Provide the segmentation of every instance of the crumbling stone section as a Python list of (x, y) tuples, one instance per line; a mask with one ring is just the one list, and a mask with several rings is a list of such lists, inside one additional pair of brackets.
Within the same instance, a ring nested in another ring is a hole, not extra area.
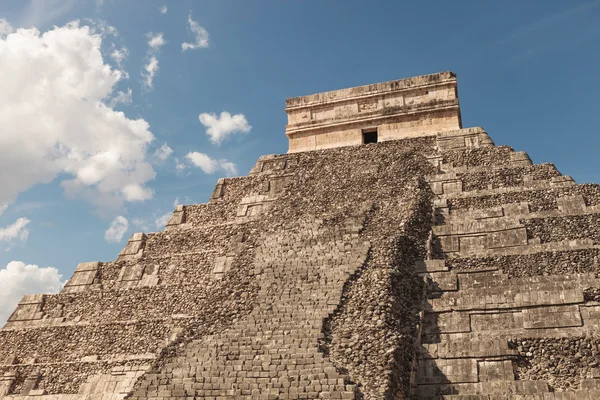
[(551, 390), (557, 391), (568, 390), (574, 390), (599, 389), (597, 380), (600, 376), (600, 362), (598, 354), (600, 342), (600, 338), (592, 336), (572, 336), (560, 338), (522, 338), (509, 340), (509, 344), (518, 351), (515, 374), (518, 380), (526, 380), (545, 381)]

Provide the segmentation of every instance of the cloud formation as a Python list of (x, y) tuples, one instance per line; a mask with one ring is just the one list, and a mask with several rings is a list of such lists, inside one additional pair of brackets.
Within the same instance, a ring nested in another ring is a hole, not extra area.
[(132, 89), (128, 87), (127, 92), (119, 91), (117, 93), (110, 101), (109, 104), (112, 108), (118, 104), (131, 104), (132, 102)]
[(150, 33), (147, 34), (148, 39), (148, 45), (150, 48), (152, 52), (154, 52), (158, 51), (161, 47), (165, 45), (166, 43), (163, 32), (161, 32), (156, 34)]
[[(0, 228), (0, 242), (4, 242), (8, 244), (8, 248), (12, 247), (12, 246), (18, 242), (25, 243), (27, 240), (29, 233), (27, 226), (31, 221), (26, 218), (18, 218), (14, 223), (4, 228)], [(0, 211), (4, 211), (1, 208)]]
[(141, 74), (144, 78), (144, 86), (148, 89), (153, 89), (153, 84), (154, 78), (159, 69), (159, 64), (158, 59), (153, 55), (148, 61), (144, 68), (146, 72)]
[(0, 18), (0, 38), (4, 37), (9, 34), (13, 32), (13, 29), (11, 25), (6, 19), (2, 18)]
[(173, 151), (166, 143), (156, 150), (154, 154), (158, 159), (162, 161), (166, 161), (170, 156), (173, 152)]
[(235, 133), (246, 133), (250, 131), (252, 127), (248, 123), (244, 115), (240, 114), (232, 115), (227, 112), (221, 112), (220, 117), (213, 113), (201, 113), (199, 116), (199, 122), (207, 128), (206, 132), (210, 138), (211, 142), (214, 144), (219, 144), (229, 136)]
[(129, 227), (128, 220), (122, 216), (118, 216), (114, 218), (109, 227), (105, 232), (104, 237), (106, 241), (113, 243), (117, 243), (121, 241), (124, 235), (127, 231)]
[(166, 43), (162, 32), (157, 34), (149, 33), (146, 35), (148, 38), (148, 47), (149, 45), (148, 53), (150, 56), (146, 63), (142, 72), (142, 76), (144, 79), (144, 86), (147, 90), (151, 90), (153, 87), (154, 79), (159, 69), (159, 62), (156, 56), (161, 47), (165, 45)]
[(199, 25), (196, 21), (192, 20), (191, 12), (188, 16), (188, 26), (190, 30), (195, 37), (195, 42), (185, 42), (181, 44), (182, 51), (197, 49), (202, 48), (207, 48), (209, 45), (209, 35), (207, 30)]
[(26, 294), (49, 293), (55, 293), (61, 290), (63, 286), (62, 277), (56, 268), (51, 267), (41, 268), (36, 265), (27, 265), (20, 261), (11, 261), (6, 267), (0, 270), (0, 282), (2, 282), (2, 289), (0, 292), (0, 326), (2, 326), (16, 307), (22, 296)]
[(224, 171), (228, 176), (235, 175), (237, 172), (237, 168), (235, 164), (227, 160), (223, 159), (218, 160), (210, 158), (207, 154), (199, 152), (191, 152), (186, 155), (187, 160), (197, 167), (201, 168), (206, 174), (212, 174), (220, 170)]
[(167, 13), (168, 9), (166, 5), (159, 7), (159, 12), (164, 15), (165, 14)]
[(101, 52), (102, 36), (88, 26), (80, 26), (78, 22), (72, 22), (62, 27), (56, 27), (42, 34), (36, 29), (21, 29), (0, 40), (0, 76), (11, 76), (0, 81), (0, 170), (12, 172), (0, 175), (0, 205), (14, 201), (19, 193), (38, 183), (49, 183), (59, 176), (66, 176), (61, 185), (69, 197), (82, 197), (98, 207), (120, 208), (125, 201), (139, 201), (139, 196), (130, 196), (133, 187), (139, 192), (152, 193), (145, 185), (155, 177), (155, 172), (146, 160), (148, 147), (154, 138), (145, 119), (128, 119), (124, 113), (113, 109), (111, 103), (117, 83), (122, 79), (123, 73), (105, 64)]
[(124, 60), (128, 57), (129, 53), (129, 50), (125, 47), (121, 47), (120, 49), (114, 48), (110, 55), (120, 68), (122, 68), (122, 64)]

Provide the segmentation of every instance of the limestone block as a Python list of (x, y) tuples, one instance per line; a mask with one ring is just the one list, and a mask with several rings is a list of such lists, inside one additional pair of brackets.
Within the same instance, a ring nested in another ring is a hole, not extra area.
[(600, 305), (580, 305), (580, 311), (581, 317), (583, 321), (583, 325), (590, 328), (600, 329)]
[(487, 239), (487, 235), (466, 235), (458, 237), (459, 244), (458, 247), (460, 253), (471, 253), (480, 251), (486, 248)]
[(231, 265), (232, 265), (234, 258), (233, 256), (221, 256), (223, 257), (218, 257), (215, 259), (215, 263), (213, 268), (212, 273), (218, 277), (220, 277), (227, 272)]
[(29, 395), (29, 393), (37, 388), (37, 385), (41, 376), (38, 372), (33, 372), (26, 377), (25, 380), (22, 391), (23, 396), (24, 395)]
[(452, 272), (434, 272), (429, 274), (431, 281), (429, 286), (431, 291), (436, 291), (434, 292), (443, 291), (454, 291), (458, 290), (458, 279), (456, 273)]
[(512, 361), (508, 360), (501, 361), (478, 361), (479, 375), (479, 380), (483, 382), (494, 381), (515, 381), (513, 368)]
[(185, 223), (185, 206), (182, 205), (178, 205), (173, 213), (173, 214), (167, 223), (165, 228), (167, 229), (171, 229), (177, 226)]
[(269, 209), (270, 205), (274, 200), (274, 198), (272, 198), (268, 195), (259, 195), (255, 195), (245, 196), (241, 201), (237, 208), (236, 219), (239, 220), (243, 220), (258, 217)]
[(473, 359), (428, 359), (419, 363), (418, 377), (417, 379), (419, 384), (439, 384), (451, 382), (452, 383), (474, 383), (478, 382), (478, 370), (477, 361)]
[(572, 196), (565, 196), (557, 198), (558, 208), (560, 212), (568, 214), (585, 212), (587, 207), (586, 206), (585, 201), (582, 195), (574, 195)]
[(224, 188), (225, 178), (220, 178), (217, 182), (216, 186), (211, 195), (210, 200), (211, 202), (221, 200), (224, 195)]
[(423, 332), (426, 335), (437, 334), (441, 333), (443, 334), (467, 332), (471, 331), (469, 314), (465, 312), (457, 312), (449, 311), (451, 312), (431, 313), (426, 313), (424, 321)]
[(8, 322), (12, 323), (20, 321), (29, 321), (38, 320), (42, 319), (44, 315), (41, 311), (45, 300), (45, 295), (41, 294), (42, 295), (25, 295), (18, 304), (15, 310), (8, 319)]
[(8, 395), (13, 385), (17, 378), (17, 372), (6, 372), (1, 376), (0, 377), (0, 396), (3, 396)]
[(499, 248), (521, 246), (526, 245), (528, 242), (526, 229), (524, 228), (520, 228), (495, 232), (491, 232), (487, 235), (486, 239), (485, 248)]
[(440, 151), (475, 148), (483, 146), (493, 146), (493, 142), (483, 128), (479, 127), (475, 127), (471, 128), (468, 128), (457, 130), (442, 132), (438, 133), (436, 139), (437, 145)]
[(463, 183), (460, 179), (455, 181), (445, 182), (442, 185), (442, 193), (445, 194), (462, 193), (463, 189)]
[(119, 282), (134, 281), (139, 281), (142, 277), (144, 273), (144, 266), (139, 264), (127, 264), (122, 267), (119, 274), (118, 280)]
[(420, 260), (415, 263), (415, 272), (419, 274), (429, 272), (429, 273), (436, 272), (444, 272), (448, 271), (448, 267), (445, 264), (445, 260)]
[(143, 233), (134, 233), (129, 240), (125, 248), (121, 251), (117, 260), (119, 261), (124, 260), (139, 258), (143, 255), (146, 240), (147, 236)]
[(526, 215), (530, 213), (530, 206), (528, 202), (519, 202), (521, 203), (506, 204), (502, 206), (505, 216), (522, 216)]
[(475, 313), (470, 314), (470, 318), (471, 328), (473, 332), (500, 332), (506, 330), (523, 329), (523, 317), (522, 312), (517, 311), (515, 312), (498, 312), (494, 313), (492, 312), (479, 314)]
[(441, 250), (445, 253), (459, 252), (461, 248), (460, 246), (459, 237), (455, 236), (443, 236), (438, 238), (441, 248)]
[(583, 324), (578, 305), (570, 305), (568, 306), (563, 306), (543, 307), (531, 308), (523, 310), (524, 324), (524, 329), (530, 329), (560, 328), (582, 326)]
[(81, 292), (79, 291), (89, 290), (93, 285), (98, 283), (98, 276), (100, 269), (100, 262), (85, 262), (78, 265), (72, 277), (66, 282), (62, 292), (66, 293)]
[(532, 165), (532, 162), (530, 158), (526, 152), (520, 151), (519, 152), (515, 152), (510, 154), (510, 164), (514, 166), (528, 166)]

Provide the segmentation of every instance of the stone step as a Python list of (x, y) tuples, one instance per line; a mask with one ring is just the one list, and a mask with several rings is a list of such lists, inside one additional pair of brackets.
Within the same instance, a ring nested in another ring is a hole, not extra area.
[[(575, 196), (582, 196), (586, 206), (596, 206), (600, 204), (600, 185), (594, 184), (582, 184), (580, 185), (574, 185), (543, 188), (522, 189), (507, 191), (501, 191), (497, 193), (490, 191), (482, 194), (474, 193), (464, 193), (459, 196), (448, 196), (444, 199), (439, 201), (438, 207), (445, 217), (452, 217), (453, 213), (469, 212), (471, 210), (475, 211), (481, 209), (491, 209), (508, 205), (523, 203), (528, 203), (530, 212), (550, 211), (559, 209), (558, 198), (569, 198)], [(498, 211), (491, 211), (495, 213)]]
[[(529, 193), (522, 194), (521, 192), (526, 192), (542, 190), (561, 189), (572, 189), (577, 186), (572, 177), (564, 175), (548, 179), (528, 181), (519, 186), (505, 187), (501, 187), (493, 189), (489, 189), (475, 190), (467, 192), (451, 192), (444, 194), (444, 198), (450, 203), (454, 202), (459, 203), (460, 201), (467, 202), (480, 202), (479, 199), (472, 199), (474, 198), (503, 196), (509, 198), (528, 197)], [(509, 201), (503, 203), (509, 203)]]
[(474, 127), (464, 129), (441, 132), (436, 134), (436, 143), (438, 150), (443, 151), (467, 149), (489, 146), (494, 146), (494, 142), (485, 131), (482, 127)]
[[(535, 399), (537, 395), (547, 396), (556, 393), (550, 392), (547, 383), (543, 381), (528, 381), (495, 379), (496, 375), (487, 376), (493, 378), (487, 381), (471, 382), (440, 382), (437, 384), (422, 384), (417, 386), (413, 393), (413, 398), (418, 399), (484, 399), (488, 400), (507, 399)], [(505, 371), (506, 367), (502, 361), (503, 365), (502, 374), (510, 375), (511, 371)], [(550, 397), (555, 400), (561, 399), (560, 397)], [(500, 369), (496, 366), (492, 366), (493, 369)], [(533, 397), (518, 397), (520, 396), (535, 396)], [(546, 396), (539, 398), (545, 400)]]
[(440, 151), (441, 159), (440, 169), (443, 171), (447, 170), (455, 171), (460, 168), (466, 168), (486, 166), (499, 166), (503, 165), (526, 166), (532, 165), (531, 158), (524, 152), (515, 152), (511, 147), (505, 146), (484, 146), (484, 147), (465, 149)]
[(562, 177), (559, 171), (555, 168), (553, 164), (539, 164), (526, 167), (514, 166), (499, 166), (494, 168), (486, 167), (476, 167), (470, 168), (463, 172), (448, 172), (444, 174), (433, 175), (426, 178), (432, 188), (434, 193), (441, 196), (444, 195), (473, 192), (484, 190), (493, 190), (505, 188), (517, 188), (528, 187), (534, 185), (538, 185), (543, 181), (557, 180)]
[(422, 400), (595, 400), (600, 399), (600, 390), (581, 390), (577, 391), (553, 392), (542, 392), (535, 394), (519, 394), (515, 393), (507, 394), (480, 394), (450, 395), (428, 396), (413, 396), (409, 399)]

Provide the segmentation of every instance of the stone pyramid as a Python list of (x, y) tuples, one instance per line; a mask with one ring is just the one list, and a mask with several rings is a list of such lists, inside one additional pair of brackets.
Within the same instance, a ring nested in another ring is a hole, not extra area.
[(550, 164), (533, 165), (526, 153), (496, 145), (482, 128), (462, 128), (455, 74), (442, 73), (287, 99), (289, 153), (261, 157), (247, 177), (220, 179), (208, 203), (177, 207), (164, 232), (134, 234), (115, 261), (80, 263), (60, 294), (24, 296), (0, 333), (0, 399), (73, 400), (145, 399), (402, 399), (527, 400), (600, 399), (600, 281), (598, 277), (600, 249), (600, 186), (578, 185)]

